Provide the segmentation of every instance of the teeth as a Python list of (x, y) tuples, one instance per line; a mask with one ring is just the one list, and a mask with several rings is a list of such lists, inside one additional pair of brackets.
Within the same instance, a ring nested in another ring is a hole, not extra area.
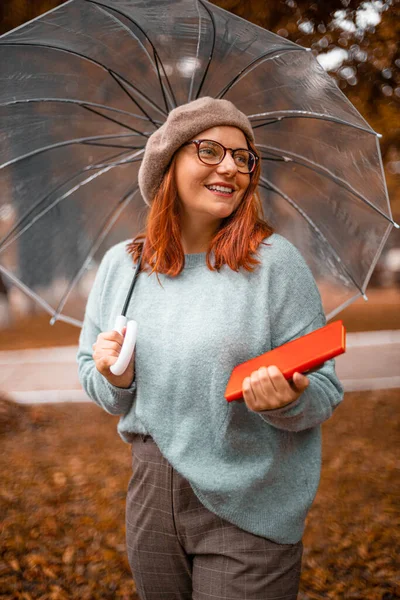
[(213, 185), (209, 185), (211, 186), (206, 186), (208, 189), (218, 191), (227, 193), (231, 193), (233, 191), (232, 188), (223, 186)]

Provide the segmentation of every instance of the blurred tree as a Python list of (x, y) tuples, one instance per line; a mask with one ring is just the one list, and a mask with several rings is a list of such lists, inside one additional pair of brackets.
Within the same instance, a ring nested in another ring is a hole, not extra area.
[[(400, 122), (399, 115), (400, 93), (400, 54), (398, 41), (400, 37), (400, 0), (280, 0), (272, 3), (265, 0), (212, 0), (214, 4), (303, 46), (310, 47), (322, 66), (337, 80), (338, 85), (375, 131), (383, 134), (380, 143), (391, 202), (396, 219), (400, 222)], [(0, 0), (0, 33), (7, 31), (63, 3), (63, 0)]]
[(66, 0), (1, 0), (0, 5), (0, 33), (3, 33), (20, 25), (50, 10), (63, 3)]
[(239, 0), (211, 0), (214, 4), (305, 47), (310, 47), (322, 66), (335, 78), (340, 88), (375, 131), (383, 134), (380, 144), (391, 203), (395, 218), (400, 222), (400, 120), (399, 116), (400, 96), (400, 5), (399, 0), (318, 0), (314, 2), (307, 0), (282, 0), (272, 3), (261, 0), (246, 2)]

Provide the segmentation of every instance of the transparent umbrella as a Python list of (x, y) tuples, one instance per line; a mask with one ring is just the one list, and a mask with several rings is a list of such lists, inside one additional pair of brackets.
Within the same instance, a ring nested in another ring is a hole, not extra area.
[(261, 193), (266, 218), (300, 250), (315, 276), (328, 320), (363, 293), (393, 225), (377, 135), (349, 101), (310, 51), (231, 14), (203, 0), (112, 0), (71, 0), (56, 9), (0, 38), (0, 212), (7, 216), (0, 227), (0, 271), (57, 319), (80, 325), (93, 273), (106, 249), (118, 241), (131, 238), (143, 227), (147, 209), (138, 190), (137, 175), (147, 138), (163, 123), (171, 109), (201, 96), (229, 99), (248, 116), (256, 132), (256, 143), (262, 157)]

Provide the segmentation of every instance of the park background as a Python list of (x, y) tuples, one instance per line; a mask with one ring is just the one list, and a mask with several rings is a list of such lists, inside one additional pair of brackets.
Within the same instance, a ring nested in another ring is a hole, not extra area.
[[(125, 552), (124, 523), (125, 494), (130, 474), (129, 447), (122, 443), (116, 432), (117, 420), (90, 403), (20, 405), (3, 393), (0, 404), (1, 471), (0, 506), (2, 526), (0, 541), (0, 599), (47, 600), (136, 598)], [(323, 425), (323, 464), (320, 488), (307, 521), (300, 600), (323, 599), (391, 600), (400, 597), (398, 555), (400, 547), (399, 474), (400, 463), (395, 451), (400, 436), (399, 389), (348, 392), (332, 419)], [(294, 42), (312, 49), (320, 62), (374, 130), (382, 134), (380, 145), (394, 220), (400, 223), (400, 51), (400, 5), (396, 0), (363, 2), (357, 0), (309, 1), (221, 0), (213, 3)], [(340, 314), (349, 332), (400, 329), (400, 233), (393, 229), (368, 288), (369, 303), (360, 299)], [(1, 321), (0, 352), (78, 344), (78, 329), (59, 322), (51, 328), (48, 317), (34, 312), (28, 316), (10, 305), (4, 281), (0, 290), (4, 316)], [(0, 34), (5, 32), (60, 4), (57, 0), (2, 0), (0, 7)]]

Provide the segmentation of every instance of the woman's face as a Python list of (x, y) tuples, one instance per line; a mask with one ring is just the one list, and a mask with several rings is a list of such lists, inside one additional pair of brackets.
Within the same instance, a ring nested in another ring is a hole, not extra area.
[[(194, 218), (198, 222), (216, 222), (231, 215), (239, 205), (245, 193), (250, 182), (250, 175), (239, 173), (231, 153), (227, 151), (223, 161), (217, 165), (206, 165), (199, 160), (196, 147), (193, 143), (181, 148), (178, 152), (176, 157), (175, 172), (177, 189), (183, 215), (186, 220)], [(196, 135), (192, 139), (205, 139), (217, 141), (228, 149), (248, 148), (244, 133), (239, 128), (228, 126), (218, 126), (206, 130)]]

